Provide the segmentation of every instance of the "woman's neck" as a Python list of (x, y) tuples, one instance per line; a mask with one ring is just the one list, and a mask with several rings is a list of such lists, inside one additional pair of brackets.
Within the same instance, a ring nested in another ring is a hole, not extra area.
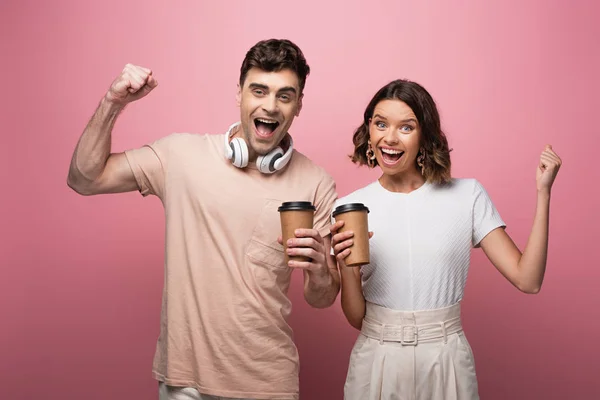
[(393, 175), (383, 174), (379, 179), (379, 183), (388, 191), (400, 193), (409, 193), (421, 187), (425, 182), (425, 178), (417, 171), (412, 172), (406, 172)]

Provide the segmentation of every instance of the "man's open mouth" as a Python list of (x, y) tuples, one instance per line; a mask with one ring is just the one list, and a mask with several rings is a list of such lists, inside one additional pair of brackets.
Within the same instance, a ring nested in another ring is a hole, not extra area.
[(279, 122), (266, 118), (255, 118), (254, 123), (255, 127), (258, 134), (263, 137), (269, 137), (272, 135), (279, 125)]

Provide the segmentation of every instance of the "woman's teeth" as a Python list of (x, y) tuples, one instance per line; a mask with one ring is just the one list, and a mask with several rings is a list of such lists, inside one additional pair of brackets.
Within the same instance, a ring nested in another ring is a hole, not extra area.
[(382, 156), (382, 158), (385, 164), (392, 165), (398, 162), (404, 153), (404, 151), (397, 150), (393, 149), (381, 148)]

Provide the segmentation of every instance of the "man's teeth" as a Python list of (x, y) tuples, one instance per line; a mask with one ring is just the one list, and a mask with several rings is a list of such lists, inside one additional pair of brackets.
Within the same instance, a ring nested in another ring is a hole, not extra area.
[(278, 122), (276, 121), (268, 120), (260, 118), (257, 118), (256, 120), (262, 123), (269, 124), (275, 124)]

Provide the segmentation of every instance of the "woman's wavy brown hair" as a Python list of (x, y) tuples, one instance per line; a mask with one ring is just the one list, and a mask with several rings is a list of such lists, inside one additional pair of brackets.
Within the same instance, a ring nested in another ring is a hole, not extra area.
[[(353, 162), (359, 165), (368, 165), (366, 153), (370, 136), (369, 131), (369, 124), (378, 103), (384, 100), (399, 100), (405, 103), (410, 107), (417, 118), (421, 134), (421, 140), (420, 147), (424, 150), (423, 173), (426, 181), (437, 184), (446, 183), (451, 180), (451, 163), (447, 138), (441, 129), (440, 118), (435, 102), (429, 93), (419, 84), (406, 80), (395, 80), (381, 88), (372, 99), (365, 110), (363, 123), (357, 128), (353, 135), (354, 153), (350, 156)], [(378, 161), (374, 160), (376, 166)]]

